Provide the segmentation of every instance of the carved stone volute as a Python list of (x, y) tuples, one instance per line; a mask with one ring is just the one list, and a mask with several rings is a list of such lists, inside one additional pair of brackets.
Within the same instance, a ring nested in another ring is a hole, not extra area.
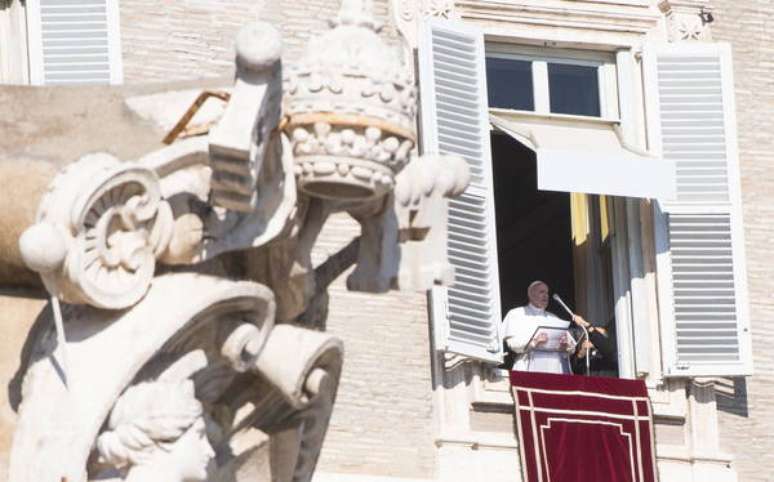
[(70, 303), (83, 303), (102, 308), (119, 309), (131, 306), (144, 296), (154, 274), (156, 257), (167, 248), (172, 232), (172, 213), (166, 201), (162, 199), (157, 176), (153, 171), (136, 165), (126, 164), (107, 154), (92, 154), (69, 166), (55, 178), (40, 205), (36, 224), (27, 229), (20, 239), (20, 249), (25, 263), (40, 274), (48, 292)]

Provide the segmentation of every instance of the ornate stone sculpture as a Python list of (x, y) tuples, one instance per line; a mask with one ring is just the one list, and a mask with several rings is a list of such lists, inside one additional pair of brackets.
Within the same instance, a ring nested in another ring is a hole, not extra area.
[(379, 29), (371, 14), (371, 1), (344, 0), (341, 12), (333, 24), (337, 27), (322, 36), (318, 41), (310, 43), (300, 63), (290, 70), (286, 78), (285, 111), (289, 121), (285, 128), (291, 138), (299, 188), (311, 195), (331, 199), (365, 200), (381, 197), (394, 187), (394, 177), (408, 163), (411, 150), (416, 143), (414, 125), (416, 105), (416, 92), (397, 56), (377, 35)]
[(399, 31), (408, 44), (409, 48), (416, 48), (419, 28), (419, 22), (423, 19), (429, 17), (436, 17), (450, 19), (455, 19), (459, 18), (455, 3), (455, 0), (391, 0), (391, 8), (393, 19)]
[(39, 272), (49, 292), (70, 303), (85, 303), (104, 308), (118, 309), (130, 306), (140, 300), (146, 291), (154, 272), (156, 257), (166, 249), (171, 236), (172, 213), (168, 204), (161, 196), (158, 178), (152, 170), (123, 163), (108, 154), (96, 154), (86, 156), (66, 168), (55, 180), (39, 207), (37, 224), (25, 232), (20, 241), (20, 247), (25, 260), (32, 269)]
[(207, 477), (207, 466), (215, 454), (207, 439), (202, 405), (194, 395), (194, 386), (191, 380), (180, 382), (146, 382), (129, 387), (117, 401), (111, 412), (108, 427), (97, 439), (97, 449), (102, 461), (118, 468), (127, 467), (126, 481), (131, 482), (152, 482), (163, 480), (171, 482), (202, 481)]
[(688, 41), (712, 41), (711, 30), (708, 25), (712, 20), (711, 10), (708, 6), (706, 1), (692, 0), (663, 0), (659, 2), (659, 8), (665, 15), (668, 33), (669, 42)]
[(331, 31), (313, 42), (301, 64), (287, 69), (283, 93), (280, 33), (263, 22), (247, 26), (237, 35), (236, 83), (223, 116), (208, 136), (184, 139), (132, 162), (122, 162), (106, 154), (86, 155), (55, 177), (34, 224), (19, 239), (25, 263), (40, 274), (52, 298), (53, 311), (44, 310), (28, 337), (18, 372), (8, 389), (20, 416), (11, 457), (11, 482), (84, 482), (88, 480), (240, 480), (311, 481), (336, 396), (343, 358), (341, 341), (319, 330), (325, 324), (327, 280), (317, 274), (310, 253), (328, 215), (347, 211), (363, 226), (355, 268), (347, 283), (351, 290), (382, 292), (391, 289), (425, 290), (451, 281), (453, 273), (446, 259), (446, 199), (462, 192), (468, 184), (467, 163), (462, 159), (442, 156), (416, 157), (412, 151), (416, 142), (414, 89), (377, 35), (369, 1), (345, 0)]

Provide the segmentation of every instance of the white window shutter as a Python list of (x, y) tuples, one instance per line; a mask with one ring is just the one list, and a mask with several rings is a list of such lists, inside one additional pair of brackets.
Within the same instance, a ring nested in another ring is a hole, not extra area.
[(449, 201), (448, 220), (448, 257), (455, 270), (455, 282), (448, 288), (434, 288), (433, 293), (433, 320), (436, 344), (439, 349), (491, 362), (502, 363), (502, 356), (500, 300), (489, 131), (483, 34), (480, 30), (472, 26), (440, 19), (429, 19), (423, 26), (418, 47), (422, 127), (422, 147), (424, 153), (456, 154), (467, 159), (471, 173), (471, 184), (462, 195)]
[(120, 84), (123, 79), (120, 38), (120, 25), (118, 0), (27, 0), (28, 39), (31, 83), (37, 85), (110, 84)]
[(692, 43), (647, 46), (643, 58), (648, 115), (648, 128), (654, 149), (676, 164), (677, 198), (658, 201), (656, 236), (664, 372), (666, 376), (739, 376), (752, 374), (752, 352), (744, 248), (731, 49), (727, 44), (704, 44)]

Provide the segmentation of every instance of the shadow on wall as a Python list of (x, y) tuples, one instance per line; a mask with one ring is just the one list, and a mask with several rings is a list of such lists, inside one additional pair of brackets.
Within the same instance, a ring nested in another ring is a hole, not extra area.
[(736, 378), (723, 378), (715, 380), (715, 386), (717, 409), (721, 411), (746, 418), (749, 417), (747, 387), (746, 379), (742, 377)]

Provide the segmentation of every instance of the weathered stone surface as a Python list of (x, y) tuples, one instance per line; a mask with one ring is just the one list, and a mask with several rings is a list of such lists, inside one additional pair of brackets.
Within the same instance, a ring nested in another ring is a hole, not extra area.
[(774, 470), (772, 435), (774, 428), (774, 352), (770, 347), (774, 339), (774, 264), (771, 257), (771, 246), (774, 239), (774, 205), (772, 194), (774, 190), (774, 164), (772, 160), (774, 121), (774, 65), (770, 62), (774, 51), (774, 6), (771, 2), (758, 0), (745, 1), (713, 0), (711, 4), (715, 21), (711, 26), (714, 40), (731, 42), (733, 49), (745, 237), (755, 375), (745, 380), (724, 381), (717, 395), (722, 448), (733, 454), (740, 481), (770, 481)]
[(0, 179), (3, 185), (0, 196), (3, 208), (0, 212), (0, 269), (0, 285), (6, 284), (42, 288), (40, 278), (25, 265), (21, 257), (18, 240), (25, 228), (35, 222), (38, 206), (56, 172), (56, 166), (50, 162), (28, 159), (19, 159), (13, 160), (0, 158)]
[(18, 290), (0, 290), (0, 351), (0, 380), (3, 384), (0, 388), (0, 481), (7, 481), (7, 476), (13, 435), (17, 422), (17, 415), (13, 407), (17, 405), (19, 400), (9, 396), (11, 391), (9, 386), (12, 382), (19, 366), (22, 351), (27, 334), (35, 322), (40, 312), (44, 309), (46, 301), (35, 297), (33, 292)]

